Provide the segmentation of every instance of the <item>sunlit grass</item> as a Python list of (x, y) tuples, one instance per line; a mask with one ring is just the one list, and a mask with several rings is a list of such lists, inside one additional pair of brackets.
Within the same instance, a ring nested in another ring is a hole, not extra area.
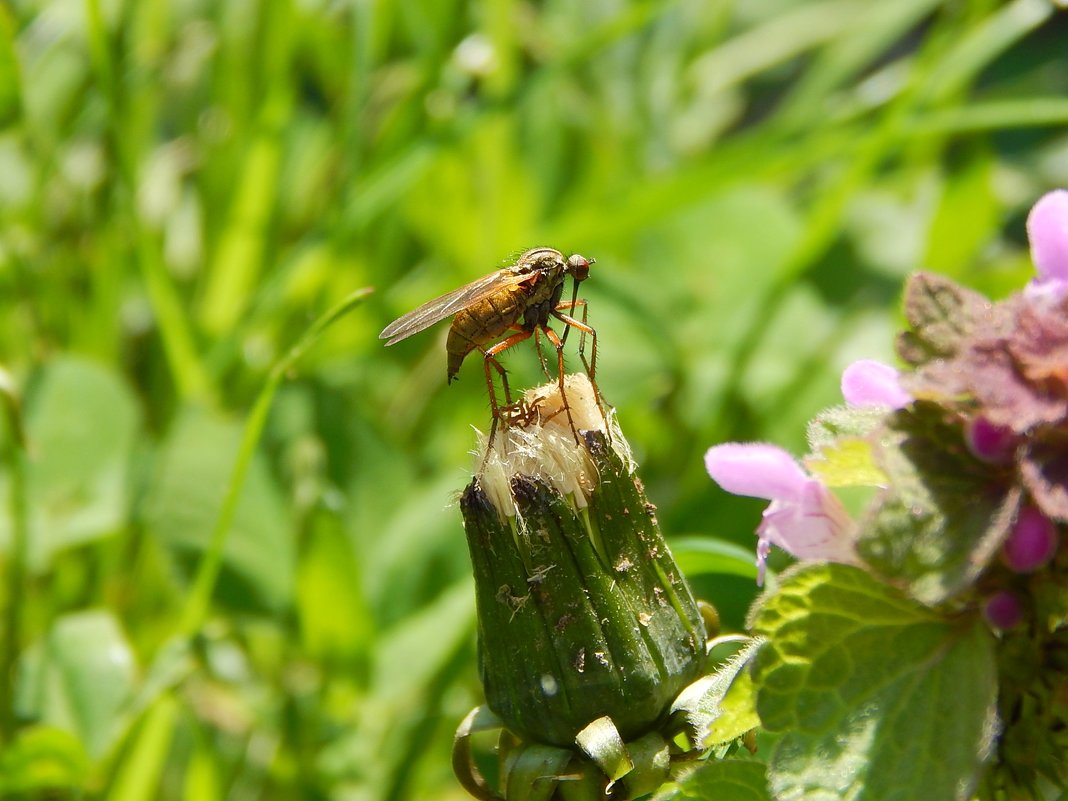
[[(1027, 279), (1022, 214), (1046, 188), (1068, 182), (1066, 23), (1047, 2), (825, 2), (472, 4), (418, 0), (376, 3), (21, 1), (0, 11), (0, 357), (20, 395), (26, 448), (5, 430), (0, 529), (4, 623), (0, 645), (0, 796), (60, 785), (115, 798), (461, 798), (447, 762), (452, 728), (479, 699), (468, 561), (453, 494), (468, 482), (476, 434), (490, 423), (480, 367), (472, 362), (448, 388), (440, 329), (384, 350), (376, 335), (389, 320), (539, 244), (598, 259), (584, 290), (600, 340), (598, 383), (618, 413), (668, 537), (715, 538), (750, 548), (757, 507), (715, 492), (701, 467), (701, 453), (718, 440), (765, 439), (802, 446), (805, 419), (838, 399), (838, 372), (855, 357), (893, 359), (891, 337), (903, 275), (930, 266), (997, 296)], [(720, 556), (736, 550), (681, 544), (680, 563), (696, 566), (695, 585), (738, 628), (755, 588)], [(322, 315), (365, 285), (376, 293), (324, 332), (291, 372), (276, 367)], [(538, 382), (537, 358), (525, 347), (505, 356), (516, 386)]]

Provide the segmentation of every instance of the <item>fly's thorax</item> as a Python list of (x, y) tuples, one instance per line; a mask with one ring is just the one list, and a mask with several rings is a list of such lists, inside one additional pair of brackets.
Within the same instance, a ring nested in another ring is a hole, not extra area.
[(561, 252), (550, 248), (538, 248), (526, 252), (521, 256), (516, 265), (516, 269), (523, 273), (528, 273), (537, 277), (527, 284), (531, 303), (540, 303), (550, 298), (557, 287), (560, 286), (568, 270), (567, 262)]
[(567, 263), (562, 253), (556, 249), (544, 247), (530, 249), (523, 253), (516, 262), (516, 267), (521, 271), (546, 271), (553, 268), (559, 268), (561, 272), (566, 268)]

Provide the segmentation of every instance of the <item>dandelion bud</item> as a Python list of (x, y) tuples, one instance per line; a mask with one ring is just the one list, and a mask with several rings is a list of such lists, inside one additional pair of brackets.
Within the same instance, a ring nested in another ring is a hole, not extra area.
[(594, 721), (608, 715), (625, 740), (641, 736), (663, 718), (679, 691), (702, 673), (705, 635), (701, 614), (660, 533), (654, 508), (646, 501), (618, 427), (606, 420), (584, 375), (570, 375), (564, 387), (569, 409), (562, 408), (556, 383), (528, 392), (513, 419), (506, 420), (483, 459), (480, 474), (465, 490), (460, 502), (475, 576), (481, 675), (488, 705), (510, 730), (531, 741), (572, 748), (577, 734)]

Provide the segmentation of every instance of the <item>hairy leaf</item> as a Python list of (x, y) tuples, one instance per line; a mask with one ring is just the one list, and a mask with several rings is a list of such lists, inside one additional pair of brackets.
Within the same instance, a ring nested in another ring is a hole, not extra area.
[(919, 366), (933, 359), (952, 357), (958, 352), (970, 334), (976, 317), (989, 301), (974, 291), (967, 289), (940, 275), (920, 272), (912, 276), (906, 285), (904, 304), (905, 315), (912, 330), (901, 334), (897, 344), (898, 355), (911, 365)]
[(784, 733), (769, 762), (769, 781), (776, 797), (817, 801), (958, 801), (969, 798), (990, 745), (996, 698), (996, 671), (991, 634), (975, 620), (942, 617), (853, 566), (807, 565), (785, 577), (777, 593), (766, 598), (754, 617), (755, 632), (767, 639), (753, 666), (759, 716), (768, 730)]
[(931, 403), (918, 403), (891, 416), (877, 444), (876, 459), (890, 482), (859, 527), (858, 553), (882, 576), (905, 584), (913, 596), (926, 603), (937, 603), (957, 593), (977, 577), (1006, 536), (1018, 501), (1007, 479), (974, 458), (966, 448), (959, 423)]
[(704, 763), (674, 784), (665, 787), (654, 797), (654, 801), (770, 801), (771, 797), (768, 791), (764, 764), (757, 762), (736, 760), (712, 761)]

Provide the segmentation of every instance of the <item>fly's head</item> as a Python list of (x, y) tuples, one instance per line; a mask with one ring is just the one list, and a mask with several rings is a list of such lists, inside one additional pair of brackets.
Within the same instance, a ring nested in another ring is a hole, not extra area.
[(576, 283), (582, 282), (588, 277), (591, 265), (595, 263), (595, 259), (590, 259), (578, 254), (574, 254), (567, 258), (565, 273), (570, 274)]

